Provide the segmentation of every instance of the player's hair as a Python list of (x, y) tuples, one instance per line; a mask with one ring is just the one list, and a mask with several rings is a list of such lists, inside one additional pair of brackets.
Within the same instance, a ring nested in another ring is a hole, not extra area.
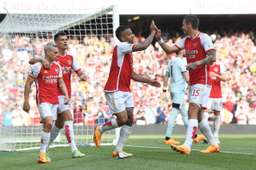
[(193, 29), (197, 29), (199, 26), (199, 18), (195, 15), (187, 15), (182, 19), (185, 20), (186, 23), (191, 23)]
[(54, 41), (55, 41), (59, 38), (57, 37), (63, 36), (67, 36), (67, 34), (63, 31), (61, 31), (57, 33), (54, 35)]
[(57, 47), (55, 43), (51, 42), (47, 43), (44, 47), (45, 55), (47, 51), (52, 50), (52, 49)]
[(121, 40), (121, 33), (125, 30), (131, 28), (127, 26), (122, 26), (122, 25), (118, 27), (115, 32), (116, 36), (117, 37), (120, 42)]

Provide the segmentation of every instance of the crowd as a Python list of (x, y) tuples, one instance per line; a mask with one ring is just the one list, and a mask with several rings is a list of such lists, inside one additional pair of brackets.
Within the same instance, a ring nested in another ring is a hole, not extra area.
[[(212, 34), (217, 50), (217, 58), (226, 67), (227, 75), (231, 77), (231, 80), (223, 84), (223, 89), (224, 109), (222, 113), (222, 119), (224, 123), (252, 124), (256, 124), (256, 47), (248, 34), (242, 33), (229, 36), (220, 36), (216, 34)], [(32, 56), (43, 56), (43, 45), (50, 40), (41, 38), (30, 38), (26, 36), (15, 36), (11, 38), (0, 37), (0, 97), (0, 126), (27, 126), (40, 124), (40, 117), (35, 102), (35, 89), (31, 93), (31, 110), (29, 114), (22, 111), (23, 96), (24, 84), (30, 67), (28, 61)], [(103, 92), (103, 88), (108, 75), (111, 61), (113, 42), (102, 37), (100, 38), (96, 37), (85, 37), (82, 42), (75, 38), (69, 39), (69, 53), (73, 55), (86, 73), (88, 77), (88, 81), (84, 82), (79, 81), (77, 76), (73, 73), (72, 90), (72, 105), (74, 116), (74, 120), (76, 124), (92, 124), (96, 121), (102, 121), (98, 118), (104, 119), (110, 116)], [(160, 123), (164, 124), (171, 109), (171, 101), (169, 95), (162, 93), (162, 89), (149, 86), (144, 84), (133, 82), (131, 88), (134, 94), (135, 110), (135, 120), (137, 124), (142, 125)], [(137, 73), (146, 74), (159, 80), (162, 81), (162, 76), (169, 59), (176, 56), (174, 54), (166, 55), (156, 42), (155, 46), (152, 45), (144, 51), (134, 53), (134, 68)], [(172, 44), (176, 38), (168, 40), (168, 43)], [(144, 39), (142, 38), (137, 38), (136, 42)]]

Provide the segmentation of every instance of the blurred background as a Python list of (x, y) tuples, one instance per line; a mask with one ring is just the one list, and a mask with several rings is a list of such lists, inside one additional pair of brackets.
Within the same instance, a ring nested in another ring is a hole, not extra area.
[[(227, 73), (231, 80), (223, 84), (223, 93), (224, 107), (221, 113), (223, 124), (231, 124), (256, 125), (256, 36), (255, 27), (256, 7), (256, 1), (244, 0), (216, 0), (212, 1), (194, 0), (187, 1), (183, 0), (175, 1), (170, 0), (146, 1), (124, 0), (120, 1), (106, 0), (92, 0), (54, 1), (46, 0), (42, 1), (24, 0), (0, 0), (0, 20), (1, 24), (0, 49), (0, 126), (4, 127), (35, 126), (40, 126), (40, 116), (35, 104), (35, 90), (31, 95), (32, 110), (29, 114), (22, 111), (24, 83), (29, 69), (28, 60), (34, 56), (43, 56), (43, 45), (52, 40), (52, 34), (48, 32), (33, 33), (18, 31), (23, 27), (21, 23), (29, 23), (26, 28), (32, 28), (34, 23), (26, 21), (27, 14), (32, 14), (37, 22), (42, 21), (41, 15), (46, 17), (44, 24), (48, 25), (47, 20), (59, 16), (77, 14), (92, 14), (114, 4), (117, 6), (112, 14), (104, 14), (104, 20), (99, 21), (96, 16), (89, 24), (78, 23), (71, 32), (62, 27), (69, 35), (69, 53), (75, 57), (89, 78), (87, 82), (80, 82), (74, 73), (72, 77), (72, 106), (74, 117), (75, 125), (92, 125), (100, 118), (106, 119), (110, 116), (104, 95), (103, 90), (109, 71), (113, 46), (115, 42), (113, 31), (117, 25), (129, 25), (135, 33), (137, 42), (143, 41), (149, 33), (149, 24), (153, 18), (158, 26), (162, 31), (164, 38), (169, 44), (173, 44), (176, 40), (182, 37), (181, 24), (183, 16), (189, 14), (196, 14), (200, 20), (200, 30), (211, 35), (217, 50), (217, 59), (225, 66)], [(169, 94), (162, 94), (162, 88), (155, 88), (139, 83), (132, 83), (132, 89), (134, 96), (136, 121), (136, 125), (165, 124), (171, 109), (171, 102)], [(144, 73), (161, 81), (168, 62), (175, 54), (167, 56), (155, 41), (147, 50), (134, 53), (134, 67), (137, 73)], [(20, 19), (12, 20), (16, 14), (22, 14)], [(176, 123), (182, 124), (180, 116)], [(97, 27), (97, 23), (107, 26)], [(6, 26), (5, 20), (10, 22)], [(67, 16), (62, 21), (67, 21)], [(13, 24), (9, 21), (17, 21)], [(5, 31), (10, 29), (14, 31)]]

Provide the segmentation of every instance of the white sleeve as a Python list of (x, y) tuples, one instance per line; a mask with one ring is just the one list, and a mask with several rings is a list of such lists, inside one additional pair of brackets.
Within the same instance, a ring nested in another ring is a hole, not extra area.
[(117, 45), (118, 49), (121, 53), (128, 53), (132, 52), (132, 50), (133, 44), (131, 44), (127, 42), (122, 42)]
[(185, 41), (186, 37), (185, 37), (181, 39), (179, 39), (175, 42), (175, 46), (176, 46), (180, 49), (184, 49), (185, 43)]
[(202, 45), (205, 51), (208, 51), (215, 48), (214, 47), (212, 40), (210, 36), (204, 33), (202, 33), (200, 37)]
[(73, 61), (72, 62), (72, 69), (75, 71), (79, 71), (81, 68), (78, 63), (76, 59), (74, 59), (76, 58), (72, 56)]
[(185, 61), (181, 59), (180, 61), (179, 59), (179, 66), (182, 73), (187, 71), (186, 66), (186, 65)]
[(59, 71), (58, 78), (63, 78), (63, 74), (61, 66), (58, 64), (57, 64), (59, 68)]
[(37, 78), (41, 70), (42, 64), (41, 63), (37, 63), (32, 65), (31, 64), (30, 71), (29, 75), (35, 78)]

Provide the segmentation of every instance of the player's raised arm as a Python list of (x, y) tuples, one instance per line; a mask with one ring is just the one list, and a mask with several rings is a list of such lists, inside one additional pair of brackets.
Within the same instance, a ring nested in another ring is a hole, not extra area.
[[(167, 92), (168, 80), (169, 82), (170, 74), (170, 70), (169, 69), (171, 65), (171, 62), (169, 61), (167, 66), (166, 69), (166, 70), (163, 76), (163, 92)], [(170, 80), (171, 82), (171, 79)]]
[(133, 43), (134, 35), (130, 27), (126, 26), (119, 26), (115, 32), (116, 36), (120, 42), (118, 45), (118, 52), (124, 54), (130, 53), (136, 51), (141, 51), (147, 48), (152, 42), (154, 38), (157, 28), (152, 20), (150, 27), (151, 34), (147, 37), (145, 41), (138, 43), (135, 44)]
[(163, 77), (163, 92), (167, 92), (168, 81), (168, 77), (164, 76)]
[(145, 75), (138, 74), (133, 71), (132, 74), (132, 79), (135, 81), (139, 82), (146, 83), (155, 87), (160, 87), (161, 85), (157, 80), (153, 79), (152, 80), (149, 76)]
[(157, 32), (155, 36), (155, 38), (156, 38), (158, 42), (161, 47), (167, 54), (180, 51), (182, 48), (181, 48), (176, 45), (171, 46), (164, 42), (164, 41), (161, 36), (161, 30), (157, 30)]
[(29, 99), (29, 95), (31, 90), (31, 86), (34, 81), (34, 78), (29, 75), (27, 78), (25, 85), (24, 92), (24, 98), (23, 109), (25, 112), (29, 112), (30, 108)]
[(145, 41), (138, 43), (133, 45), (132, 51), (141, 51), (146, 49), (152, 42), (156, 33), (157, 29), (156, 25), (155, 25), (154, 21), (152, 21), (150, 27), (151, 34), (145, 39)]
[(40, 63), (42, 64), (44, 68), (49, 69), (50, 69), (50, 64), (46, 59), (39, 57), (34, 57), (29, 60), (29, 64), (33, 64)]

